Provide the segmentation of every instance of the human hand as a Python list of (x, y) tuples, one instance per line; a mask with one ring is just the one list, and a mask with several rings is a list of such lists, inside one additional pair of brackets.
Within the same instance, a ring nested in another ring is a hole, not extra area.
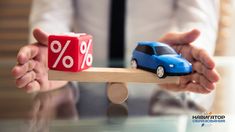
[(37, 42), (32, 44), (27, 45), (21, 48), (19, 52), (18, 51), (17, 60), (18, 64), (16, 64), (12, 70), (12, 74), (13, 76), (16, 80), (16, 87), (24, 89), (27, 93), (42, 91), (46, 91), (61, 87), (66, 84), (67, 84), (67, 81), (49, 81), (48, 78), (48, 74), (47, 59), (48, 49), (47, 45), (48, 41), (48, 36), (46, 33), (39, 29), (34, 29), (33, 34)]
[(216, 72), (215, 67), (215, 63), (212, 58), (204, 49), (196, 47), (196, 45), (191, 44), (197, 39), (200, 34), (200, 33), (197, 29), (191, 30), (193, 31), (182, 33), (169, 33), (162, 37), (159, 41), (167, 44), (174, 48), (176, 52), (182, 54), (182, 56), (192, 63), (193, 69), (193, 73), (189, 75), (185, 76), (181, 76), (179, 84), (163, 84), (164, 88), (169, 89), (175, 91), (189, 91), (199, 93), (208, 93), (215, 89), (215, 84), (219, 79), (219, 74)]

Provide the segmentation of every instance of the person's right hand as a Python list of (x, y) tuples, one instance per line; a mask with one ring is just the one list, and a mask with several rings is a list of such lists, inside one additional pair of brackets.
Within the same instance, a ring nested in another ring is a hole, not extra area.
[(37, 41), (36, 43), (27, 45), (21, 48), (17, 56), (17, 60), (18, 64), (14, 66), (13, 70), (12, 68), (12, 73), (14, 77), (16, 80), (16, 86), (25, 90), (29, 93), (34, 92), (42, 91), (46, 91), (54, 89), (61, 87), (66, 84), (67, 84), (67, 81), (49, 81), (48, 78), (48, 74), (47, 59), (48, 49), (47, 45), (48, 41), (48, 34), (39, 29), (34, 29), (33, 34), (35, 38)]
[(185, 76), (181, 76), (178, 84), (162, 84), (161, 86), (164, 88), (174, 91), (188, 91), (192, 92), (205, 94), (209, 93), (215, 89), (216, 87), (215, 83), (216, 84), (219, 80), (219, 75), (216, 70), (215, 67), (215, 62), (211, 56), (209, 55), (205, 49), (199, 47), (195, 44), (193, 44), (195, 40), (199, 37), (200, 33), (200, 31), (196, 29), (192, 30), (188, 32), (178, 33), (169, 33), (160, 38), (159, 41), (167, 44), (173, 48), (179, 54), (180, 54), (192, 64), (192, 68), (193, 72), (190, 74)]

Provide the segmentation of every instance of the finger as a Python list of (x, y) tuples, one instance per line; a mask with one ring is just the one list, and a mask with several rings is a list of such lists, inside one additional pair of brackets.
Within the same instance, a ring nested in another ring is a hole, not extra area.
[(28, 62), (22, 65), (16, 65), (12, 70), (12, 75), (13, 75), (15, 79), (17, 79), (21, 77), (28, 72), (32, 70), (34, 69), (32, 68), (34, 68), (36, 64), (34, 60), (29, 60)]
[(204, 75), (209, 81), (213, 83), (213, 82), (217, 82), (219, 80), (219, 76), (217, 72), (216, 73), (215, 69), (211, 70), (212, 69), (209, 69), (202, 64), (201, 62), (197, 61), (193, 63), (193, 70), (199, 73)]
[(180, 84), (165, 84), (161, 85), (161, 87), (172, 91), (178, 92), (182, 91), (183, 92), (187, 91), (197, 93), (207, 93), (211, 92), (203, 88), (203, 86), (199, 85), (201, 84), (190, 82), (192, 83), (185, 84), (187, 85), (180, 86)]
[(41, 63), (37, 61), (35, 61), (36, 64), (33, 70), (36, 72), (34, 73), (37, 73), (39, 75), (44, 75), (48, 73), (48, 67), (44, 64)]
[(36, 40), (40, 43), (44, 45), (47, 45), (48, 41), (48, 34), (40, 29), (39, 28), (35, 28), (33, 31), (33, 34)]
[(37, 44), (30, 44), (32, 45), (28, 45), (21, 48), (17, 56), (17, 60), (19, 63), (20, 64), (24, 64), (29, 61), (29, 60), (34, 58), (38, 53), (39, 51), (39, 47), (35, 45)]
[(37, 92), (40, 91), (40, 85), (38, 81), (35, 80), (31, 82), (26, 85), (25, 88), (27, 93)]
[(196, 29), (194, 29), (188, 32), (180, 33), (169, 33), (167, 34), (163, 37), (158, 40), (161, 42), (163, 42), (171, 45), (176, 44), (187, 44), (191, 43), (196, 40), (199, 36), (200, 35), (200, 31)]
[(186, 85), (185, 90), (192, 92), (206, 94), (206, 93), (210, 93), (210, 91), (207, 91), (209, 90), (203, 88), (203, 86), (199, 85), (201, 84), (190, 82), (192, 83), (189, 83)]
[(205, 89), (209, 91), (215, 90), (214, 89), (215, 87), (214, 83), (212, 83), (206, 78), (201, 74), (195, 73), (191, 75), (192, 82), (194, 83), (195, 82), (199, 84)]
[(191, 49), (191, 51), (193, 58), (203, 63), (207, 68), (212, 69), (215, 67), (215, 63), (212, 58), (206, 51), (207, 50), (201, 49), (203, 48), (198, 48), (194, 46), (192, 46)]
[(22, 88), (26, 86), (29, 82), (33, 81), (36, 77), (36, 73), (33, 71), (31, 71), (25, 74), (25, 75), (20, 78), (16, 80), (16, 85), (18, 88)]
[(159, 84), (160, 88), (162, 88), (173, 91), (178, 92), (184, 91), (182, 92), (186, 91), (185, 90), (181, 88), (180, 89), (180, 84), (168, 83), (164, 84)]

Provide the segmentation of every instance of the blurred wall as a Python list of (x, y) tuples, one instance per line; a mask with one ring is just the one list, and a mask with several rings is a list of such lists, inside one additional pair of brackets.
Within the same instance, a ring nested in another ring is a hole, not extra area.
[(227, 55), (234, 56), (235, 56), (235, 0), (232, 0), (231, 2), (231, 6), (230, 8), (232, 13), (231, 14), (230, 22), (231, 26), (229, 29), (228, 34), (229, 35), (228, 42), (229, 47), (227, 49)]
[(232, 49), (234, 49), (233, 44), (232, 46), (230, 42), (231, 36), (231, 28), (234, 24), (232, 23), (234, 22), (233, 18), (234, 12), (233, 8), (232, 3), (233, 0), (220, 0), (220, 11), (219, 28), (218, 33), (217, 44), (215, 52), (216, 57), (217, 56), (232, 55), (228, 52)]
[(21, 46), (27, 43), (28, 39), (28, 17), (30, 10), (30, 8), (31, 0), (0, 0), (0, 58), (5, 60), (6, 58), (11, 59), (15, 58), (17, 52)]
[[(1, 60), (6, 58), (9, 59), (14, 59), (16, 55), (17, 52), (22, 45), (27, 44), (28, 36), (28, 17), (30, 10), (30, 8), (31, 0), (0, 0), (0, 56)], [(217, 42), (216, 55), (235, 55), (235, 52), (233, 52), (235, 49), (235, 44), (232, 43), (235, 41), (235, 37), (231, 34), (235, 34), (235, 4), (234, 0), (221, 0), (221, 12), (220, 10), (221, 15), (219, 25), (218, 40)]]
[[(16, 63), (15, 59), (18, 51), (24, 44), (27, 44), (28, 38), (28, 16), (30, 11), (31, 1), (32, 0), (0, 0), (0, 92), (0, 101), (5, 101), (4, 97), (12, 96), (12, 94), (16, 97), (24, 97), (26, 96), (23, 92), (19, 93), (16, 91), (23, 91), (16, 88), (14, 79), (11, 75), (11, 70), (12, 68)], [(11, 109), (6, 107), (4, 109), (0, 108), (0, 112), (5, 109), (6, 110), (6, 111)]]

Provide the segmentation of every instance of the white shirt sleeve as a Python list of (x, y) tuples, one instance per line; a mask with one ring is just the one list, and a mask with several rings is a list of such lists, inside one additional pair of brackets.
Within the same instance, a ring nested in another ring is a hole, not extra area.
[(30, 29), (30, 38), (29, 36), (30, 42), (34, 42), (35, 41), (32, 35), (32, 30), (36, 27), (38, 27), (49, 33), (56, 33), (67, 32), (71, 31), (71, 30), (73, 23), (73, 15), (74, 9), (73, 4), (73, 0), (33, 0), (32, 5), (29, 23)]
[(180, 31), (188, 31), (191, 29), (196, 28), (200, 30), (201, 34), (199, 38), (193, 43), (196, 45), (206, 50), (212, 55), (213, 55), (215, 48), (218, 27), (219, 13), (219, 0), (178, 0), (177, 4), (176, 5), (177, 11), (176, 18), (176, 22)]

